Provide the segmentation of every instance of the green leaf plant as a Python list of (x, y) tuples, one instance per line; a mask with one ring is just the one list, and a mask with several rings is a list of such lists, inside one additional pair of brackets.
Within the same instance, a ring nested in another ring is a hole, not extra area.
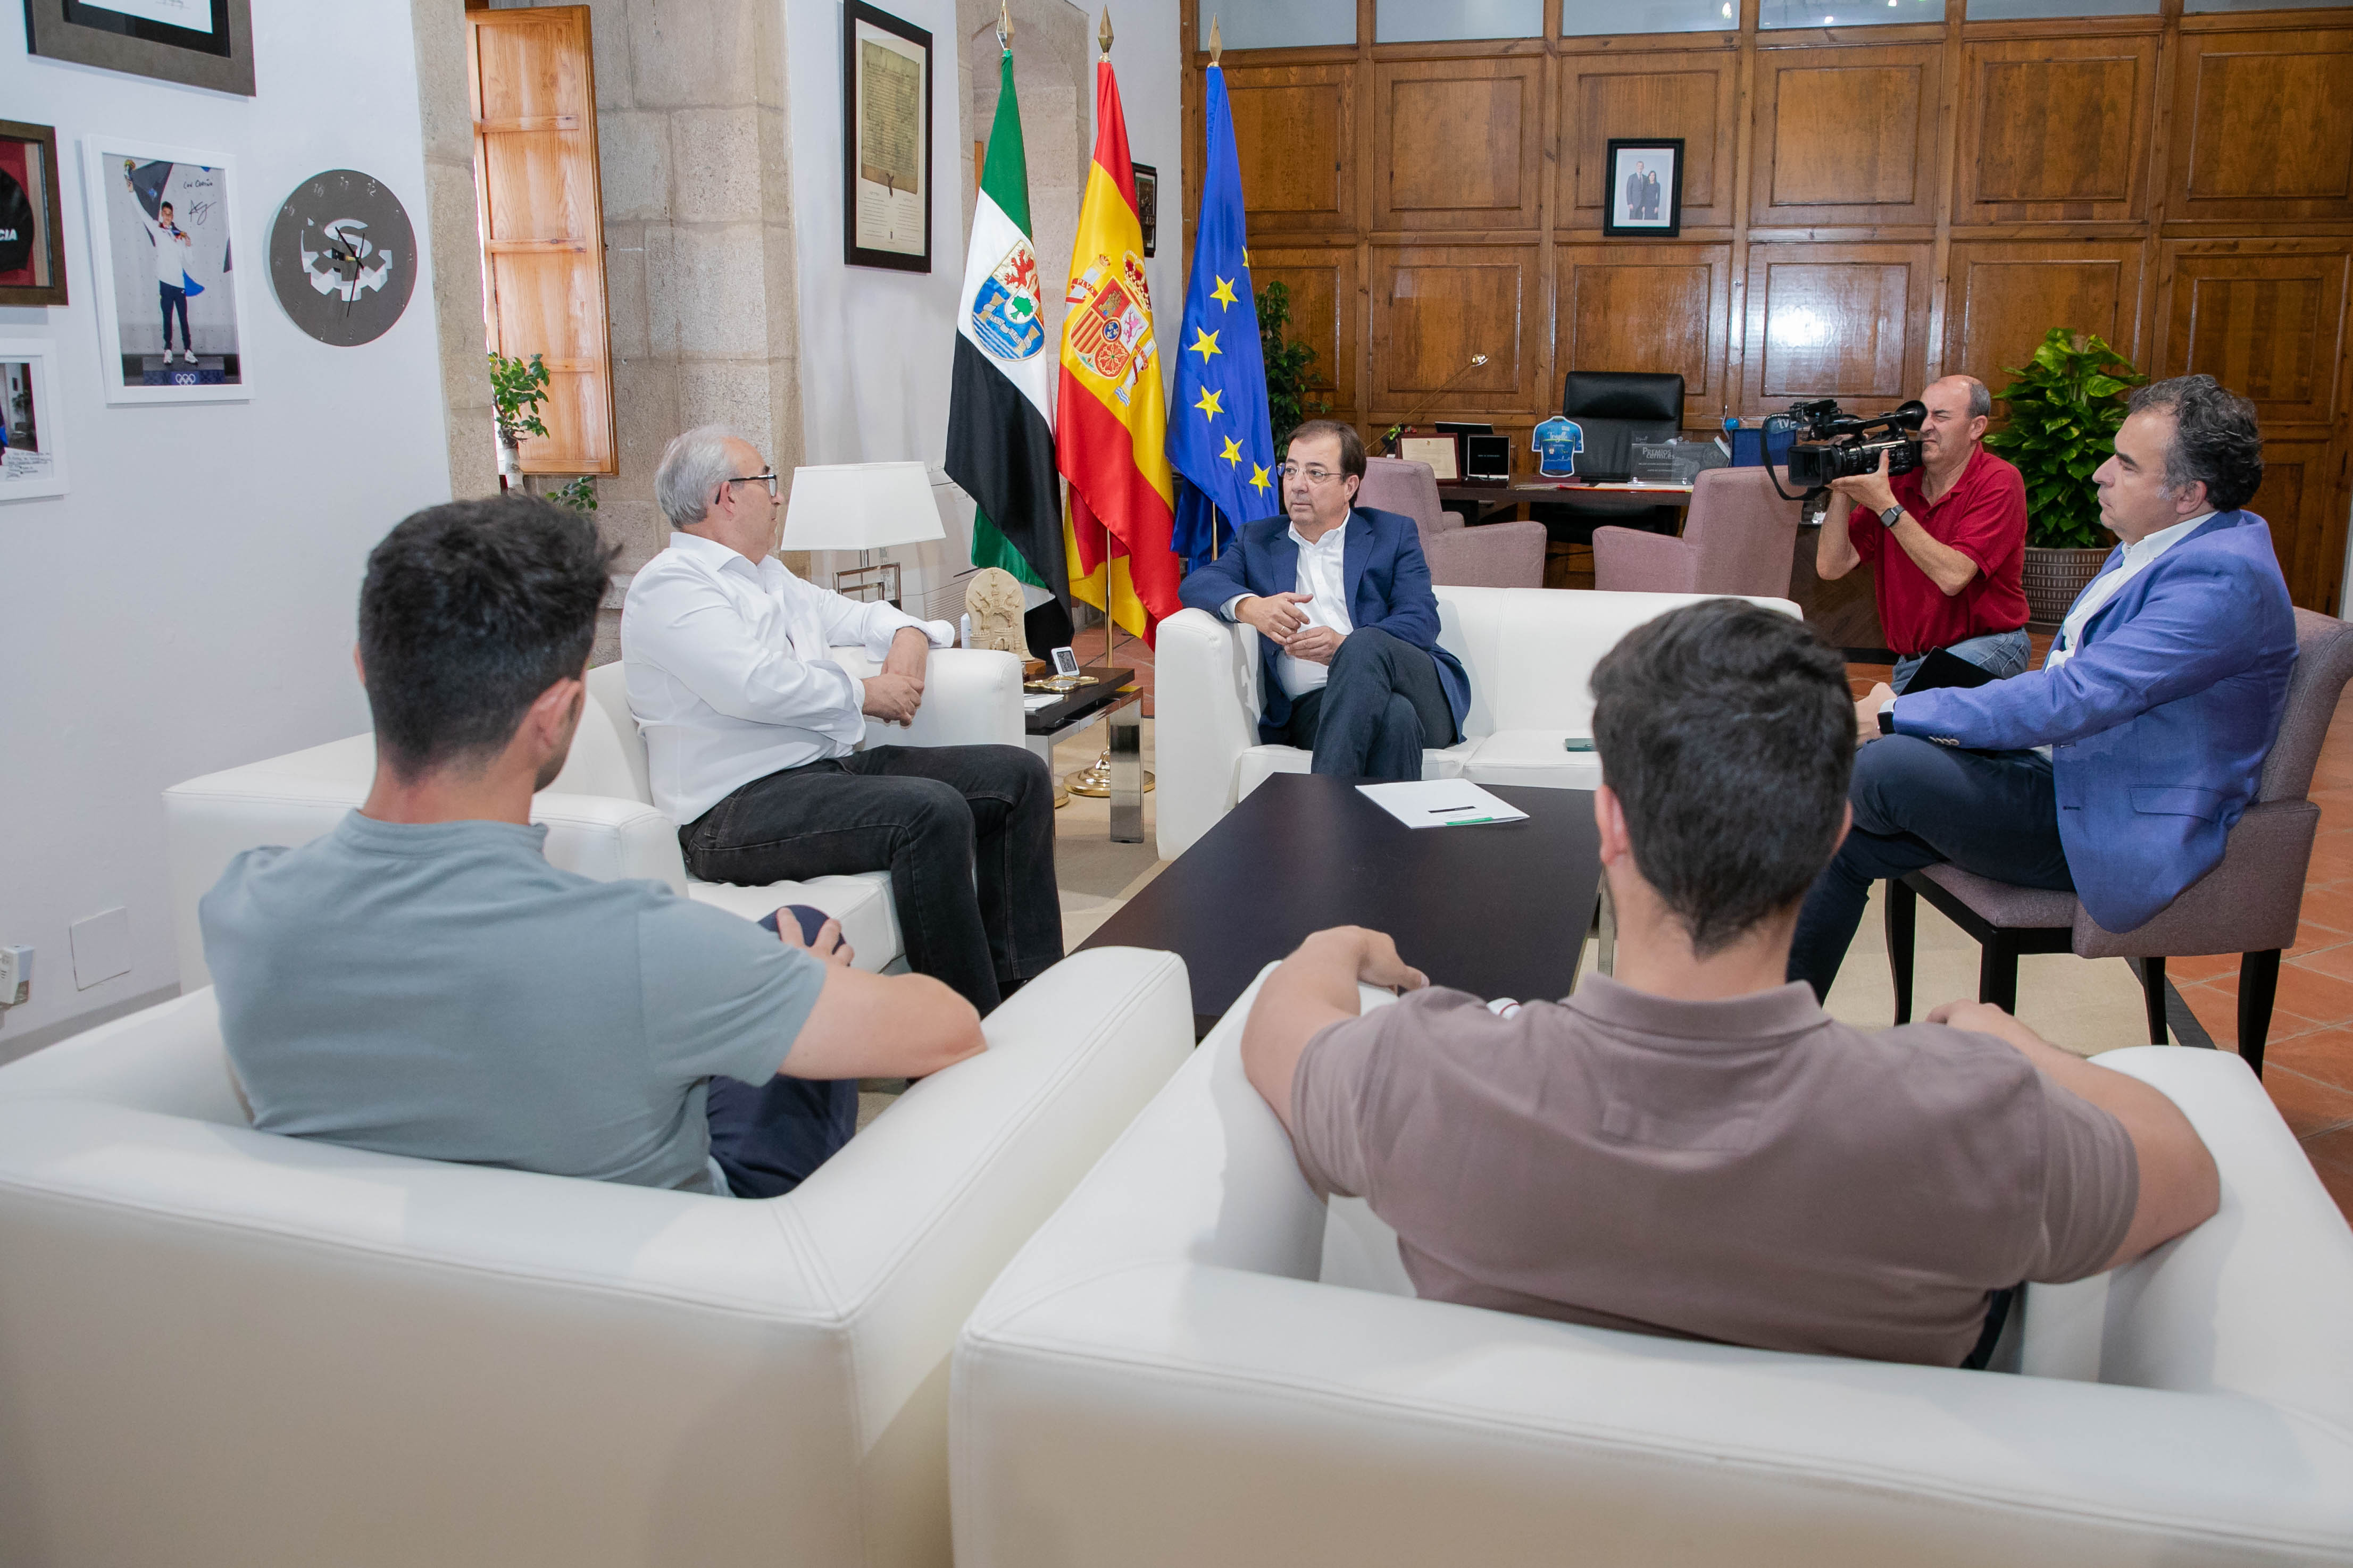
[(593, 512), (599, 509), (595, 477), (583, 475), (565, 484), (545, 492), (548, 500), (582, 512)]
[(2007, 426), (1986, 437), (1985, 445), (2018, 467), (2024, 479), (2029, 511), (2027, 545), (2042, 548), (2108, 548), (2113, 540), (2100, 523), (2093, 474), (2112, 452), (2114, 436), (2126, 416), (2125, 392), (2147, 379), (2098, 336), (2058, 327), (2048, 332), (2027, 366), (2004, 368), (2015, 378), (1996, 399), (2010, 409)]
[(491, 351), (488, 355), (496, 420), (501, 437), (512, 445), (525, 436), (546, 437), (548, 431), (536, 414), (537, 407), (545, 401), (550, 377), (541, 354), (533, 353), (528, 363)]
[(1271, 280), (1255, 296), (1266, 382), (1271, 437), (1279, 443), (1310, 416), (1327, 413), (1329, 405), (1306, 396), (1317, 355), (1314, 347), (1287, 339), (1285, 330), (1292, 315), (1288, 286), (1281, 280)]

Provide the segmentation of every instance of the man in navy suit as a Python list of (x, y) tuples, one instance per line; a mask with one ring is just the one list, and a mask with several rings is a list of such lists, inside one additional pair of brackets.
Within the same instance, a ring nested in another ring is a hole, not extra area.
[(1870, 884), (1944, 861), (2003, 882), (2075, 892), (2090, 916), (2114, 932), (2139, 927), (2221, 861), (2227, 834), (2252, 801), (2280, 721), (2297, 647), (2292, 606), (2263, 520), (2242, 510), (2263, 479), (2262, 449), (2253, 405), (2201, 374), (2161, 382), (2134, 392), (2112, 456), (2094, 474), (2103, 523), (2123, 542), (2070, 610), (2042, 669), (1977, 688), (1894, 693), (1883, 683), (1857, 705), (1862, 740), (1850, 793), (1853, 829), (1805, 900), (1788, 973), (1826, 994), (1862, 913)]
[(1281, 480), (1287, 514), (1247, 523), (1219, 558), (1185, 576), (1179, 592), (1185, 605), (1258, 629), (1262, 686), (1261, 741), (1312, 750), (1315, 773), (1391, 781), (1419, 779), (1423, 748), (1452, 745), (1470, 705), (1467, 675), (1454, 656), (1437, 646), (1438, 609), (1415, 523), (1403, 515), (1353, 505), (1366, 468), (1363, 442), (1352, 426), (1319, 419), (1300, 426), (1292, 437)]

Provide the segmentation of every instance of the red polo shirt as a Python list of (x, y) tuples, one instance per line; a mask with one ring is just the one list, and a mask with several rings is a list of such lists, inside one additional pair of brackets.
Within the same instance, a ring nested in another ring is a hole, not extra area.
[(1972, 560), (1978, 572), (1957, 594), (1947, 596), (1865, 508), (1857, 504), (1850, 517), (1850, 536), (1860, 559), (1873, 569), (1879, 614), (1888, 647), (1902, 655), (1924, 654), (1975, 637), (2016, 629), (2029, 619), (2021, 578), (2027, 513), (2022, 477), (2013, 465), (1979, 446), (1952, 488), (1933, 504), (1924, 500), (1925, 467), (1890, 478), (1895, 500), (1932, 537)]

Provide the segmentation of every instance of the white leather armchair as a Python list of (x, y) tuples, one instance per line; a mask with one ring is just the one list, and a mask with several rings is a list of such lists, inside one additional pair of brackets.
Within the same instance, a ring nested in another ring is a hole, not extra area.
[[(1467, 777), (1478, 784), (1589, 789), (1599, 782), (1599, 764), (1590, 752), (1567, 753), (1564, 740), (1590, 735), (1592, 668), (1628, 630), (1671, 609), (1713, 595), (1445, 586), (1435, 588), (1440, 616), (1440, 644), (1461, 658), (1470, 678), (1472, 704), (1457, 745), (1424, 752), (1424, 777)], [(1176, 858), (1272, 772), (1308, 772), (1311, 753), (1291, 746), (1261, 744), (1257, 729), (1261, 705), (1256, 630), (1187, 609), (1162, 623), (1155, 651), (1157, 851), (1162, 859)], [(1799, 608), (1786, 598), (1752, 599), (1796, 616)]]
[(1411, 1299), (1391, 1235), (1359, 1202), (1318, 1203), (1300, 1175), (1280, 1125), (1242, 1076), (1237, 1047), (1247, 994), (986, 1294), (958, 1340), (950, 1415), (958, 1568), (1168, 1568), (1458, 1563), (1831, 1568), (2349, 1563), (2353, 1551), (2353, 1238), (2256, 1080), (2234, 1057), (2172, 1047), (2118, 1050), (2099, 1059), (2165, 1089), (2194, 1121), (2221, 1167), (2221, 1212), (2197, 1231), (2110, 1277), (2026, 1292), (2020, 1375), (1873, 1363), (1671, 1341)]
[(1164, 953), (1111, 948), (1077, 954), (1034, 981), (986, 1021), (989, 1050), (916, 1085), (790, 1196), (758, 1203), (391, 1157), (251, 1131), (232, 1089), (206, 989), (0, 1068), (0, 1562), (53, 1568), (598, 1568), (681, 1563), (944, 1568), (948, 1562), (946, 1366), (956, 1327), (1008, 1258), (1192, 1049), (1190, 995), (1182, 962)]
[[(659, 880), (691, 897), (756, 920), (786, 903), (810, 904), (839, 919), (860, 969), (881, 970), (901, 957), (903, 946), (884, 871), (752, 887), (697, 881), (687, 875), (677, 841), (678, 825), (652, 805), (645, 748), (628, 708), (618, 662), (588, 671), (588, 697), (565, 767), (550, 787), (534, 797), (532, 820), (550, 827), (545, 851), (552, 864), (596, 879), (639, 878)], [(208, 985), (196, 906), (238, 852), (263, 845), (298, 846), (327, 831), (366, 796), (375, 766), (373, 736), (362, 735), (190, 780), (164, 792), (175, 936), (183, 991)], [(869, 720), (865, 742), (917, 745), (1023, 742), (1020, 662), (1009, 653), (938, 648), (929, 658), (924, 701), (908, 726)], [(836, 648), (831, 655), (854, 675), (871, 674), (876, 667), (859, 648)]]

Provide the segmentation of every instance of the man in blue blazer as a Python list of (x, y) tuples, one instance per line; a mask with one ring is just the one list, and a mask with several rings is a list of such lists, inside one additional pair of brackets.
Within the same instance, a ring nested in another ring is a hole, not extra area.
[(1850, 792), (1853, 827), (1803, 905), (1788, 972), (1825, 996), (1862, 916), (1871, 884), (1944, 861), (2007, 883), (2073, 891), (2102, 927), (2120, 932), (2143, 924), (2221, 861), (2227, 834), (2253, 800), (2282, 715), (2297, 646), (2291, 604), (2263, 520), (2240, 509), (2259, 487), (2263, 466), (2253, 405), (2201, 374), (2161, 382), (2134, 392), (2112, 456), (2094, 474), (2103, 523), (2123, 542), (2069, 611), (2042, 669), (1984, 686), (1894, 694), (1883, 684), (1857, 705), (1863, 741)]
[(1185, 605), (1258, 629), (1261, 672), (1261, 741), (1312, 750), (1314, 773), (1390, 781), (1419, 779), (1423, 748), (1452, 745), (1470, 706), (1468, 677), (1455, 656), (1437, 646), (1439, 613), (1415, 523), (1403, 515), (1353, 505), (1366, 468), (1363, 442), (1352, 426), (1320, 419), (1302, 425), (1293, 435), (1281, 479), (1286, 514), (1246, 523), (1219, 558), (1185, 576), (1179, 592)]

